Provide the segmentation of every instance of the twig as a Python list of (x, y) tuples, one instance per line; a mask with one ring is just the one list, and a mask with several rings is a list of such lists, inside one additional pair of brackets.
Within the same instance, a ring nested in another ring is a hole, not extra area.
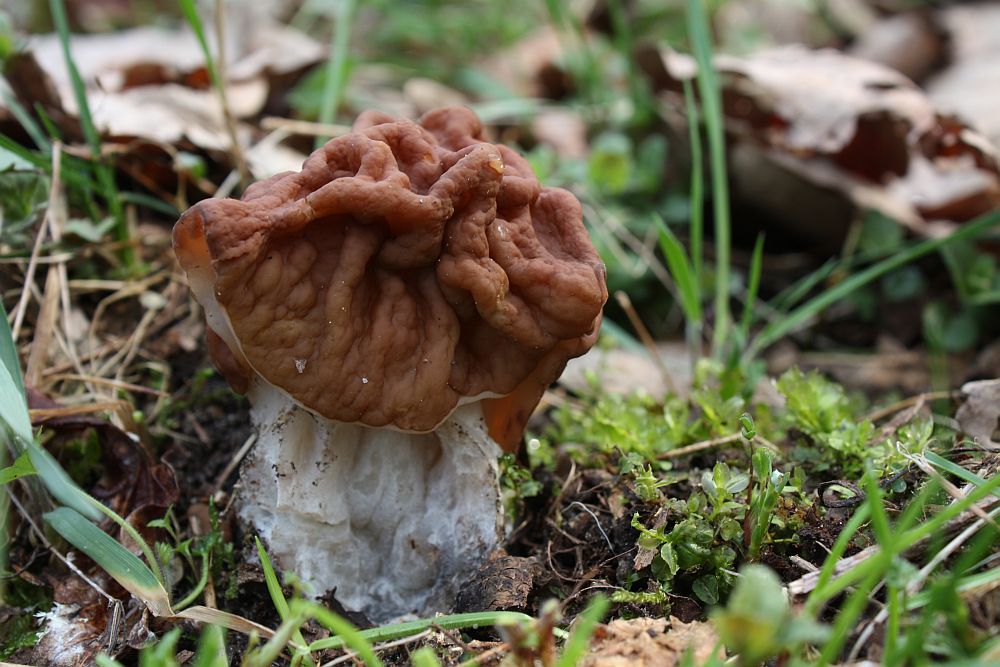
[(241, 447), (230, 460), (217, 478), (212, 491), (212, 495), (218, 492), (224, 485), (229, 477), (237, 467), (256, 441), (257, 437), (256, 433), (252, 433), (247, 439)]
[(36, 409), (32, 409), (29, 411), (32, 422), (56, 418), (60, 418), (102, 412), (116, 412), (124, 409), (131, 409), (131, 407), (126, 401), (106, 401), (102, 402), (93, 402), (83, 405), (54, 408)]
[(267, 116), (262, 119), (260, 125), (262, 129), (269, 131), (283, 131), (289, 135), (300, 135), (316, 137), (335, 137), (350, 133), (351, 127), (346, 125), (313, 122), (301, 120)]
[(29, 286), (33, 283), (35, 271), (38, 263), (41, 245), (49, 227), (54, 208), (57, 204), (56, 199), (59, 181), (59, 172), (56, 167), (60, 164), (61, 142), (56, 141), (52, 144), (53, 178), (50, 188), (48, 202), (36, 235), (25, 276), (23, 289), (17, 307), (12, 328), (12, 337), (16, 344), (25, 314), (30, 293)]
[(227, 81), (227, 60), (225, 50), (224, 8), (225, 4), (224, 0), (215, 0), (214, 25), (217, 44), (216, 67), (217, 81), (215, 82), (232, 151), (240, 176), (241, 183), (246, 184), (250, 181), (250, 175), (246, 160), (238, 140), (235, 119), (230, 108), (225, 90)]
[(873, 411), (866, 416), (867, 420), (875, 422), (918, 403), (943, 399), (955, 399), (961, 397), (961, 392), (956, 390), (954, 391), (935, 391), (922, 393), (902, 400), (889, 406)]
[[(377, 652), (383, 651), (414, 643), (424, 639), (432, 633), (432, 628), (429, 628), (418, 634), (405, 637), (373, 646), (373, 650)], [(332, 667), (355, 659), (358, 654), (352, 651), (346, 651), (345, 654), (323, 664), (321, 667)]]
[(506, 642), (502, 642), (497, 645), (477, 655), (470, 659), (459, 664), (458, 667), (474, 667), (482, 663), (495, 657), (499, 654), (510, 649), (510, 644)]
[(666, 459), (678, 457), (712, 448), (721, 445), (732, 443), (740, 440), (742, 436), (741, 432), (729, 435), (703, 441), (668, 451), (658, 455), (658, 459)]
[(615, 298), (624, 311), (643, 344), (646, 348), (659, 371), (670, 393), (677, 394), (677, 387), (669, 370), (663, 360), (652, 336), (634, 308), (628, 294), (620, 290), (615, 292)]
[(51, 382), (66, 381), (76, 381), (110, 386), (133, 392), (153, 395), (158, 396), (170, 396), (169, 392), (167, 392), (119, 380), (112, 379), (79, 374), (63, 373), (57, 373), (48, 378)]

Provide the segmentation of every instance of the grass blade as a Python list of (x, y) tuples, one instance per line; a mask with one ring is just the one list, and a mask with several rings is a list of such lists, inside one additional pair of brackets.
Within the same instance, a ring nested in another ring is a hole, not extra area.
[(555, 667), (572, 667), (578, 663), (586, 651), (596, 626), (606, 614), (609, 604), (608, 599), (602, 595), (596, 595), (590, 602), (586, 608), (577, 618), (573, 625), (572, 631), (564, 646), (562, 654)]
[[(924, 454), (924, 458), (933, 465), (977, 487), (986, 484), (986, 480), (963, 467), (956, 464), (948, 460), (933, 452), (928, 451)], [(1000, 494), (995, 494), (999, 498)]]
[[(266, 585), (271, 599), (282, 621), (288, 621), (290, 614), (289, 606), (285, 597), (272, 564), (258, 536), (254, 536), (255, 542), (263, 571)], [(307, 645), (300, 630), (296, 628), (292, 636), (295, 641), (302, 646)], [(306, 658), (308, 665), (313, 664), (310, 658)]]
[(702, 271), (703, 257), (703, 218), (704, 196), (704, 170), (698, 106), (690, 79), (684, 79), (683, 86), (689, 132), (689, 140), (691, 156), (690, 213), (690, 255), (695, 274), (699, 279), (699, 285)]
[[(320, 605), (302, 600), (293, 600), (291, 604), (291, 613), (296, 615), (303, 612), (313, 617), (321, 624), (336, 635), (333, 639), (340, 639), (343, 645), (355, 652), (370, 667), (381, 667), (382, 663), (376, 655), (368, 638), (363, 632), (357, 630), (349, 621)], [(439, 619), (432, 619), (428, 624), (433, 624)], [(310, 646), (310, 652), (314, 648)]]
[[(476, 612), (446, 615), (430, 619), (422, 619), (359, 631), (360, 636), (366, 640), (374, 643), (393, 640), (417, 634), (432, 626), (437, 626), (447, 629), (479, 628), (485, 626), (492, 626), (502, 623), (532, 622), (534, 618), (520, 612), (502, 611)], [(338, 648), (344, 646), (345, 642), (340, 636), (314, 641), (309, 647), (310, 651)], [(554, 634), (566, 637), (564, 631), (556, 630)]]
[[(94, 123), (86, 93), (86, 87), (73, 58), (70, 48), (70, 31), (63, 0), (49, 0), (53, 23), (57, 31), (66, 67), (72, 86), (79, 113), (81, 129), (90, 148), (94, 171), (101, 193), (109, 212), (115, 221), (116, 240), (129, 241), (129, 235), (112, 168), (108, 165), (102, 162), (101, 139)], [(132, 249), (126, 245), (123, 249), (123, 259), (128, 267), (132, 268), (134, 261)]]
[[(326, 65), (324, 85), (319, 114), (318, 122), (322, 124), (331, 124), (341, 101), (346, 84), (348, 69), (348, 51), (350, 40), (352, 23), (356, 5), (356, 0), (341, 0), (337, 5), (336, 21), (333, 38), (332, 51)], [(326, 137), (316, 137), (316, 147), (319, 148), (325, 142)]]
[(827, 290), (790, 312), (785, 318), (771, 322), (751, 341), (744, 354), (744, 359), (750, 359), (767, 347), (794, 331), (816, 315), (853, 292), (888, 273), (954, 242), (966, 239), (974, 239), (1000, 224), (1000, 211), (993, 211), (961, 226), (950, 235), (942, 238), (927, 239), (889, 257), (851, 276), (835, 286)]
[(411, 662), (413, 667), (440, 667), (441, 664), (436, 655), (433, 648), (429, 646), (424, 646), (414, 652), (410, 656)]
[[(23, 452), (10, 466), (0, 469), (0, 487), (20, 478), (36, 474), (37, 472), (31, 462), (28, 452)], [(0, 457), (0, 463), (6, 455), (6, 449)]]
[(667, 261), (668, 267), (680, 293), (683, 308), (687, 319), (693, 323), (700, 323), (702, 318), (701, 304), (697, 276), (685, 251), (679, 241), (659, 216), (655, 216), (654, 220), (658, 226), (660, 247)]
[(289, 606), (283, 594), (274, 569), (271, 562), (264, 549), (259, 537), (255, 536), (255, 543), (262, 567), (266, 585), (271, 599), (281, 619), (286, 620), (289, 615)]
[(193, 662), (193, 667), (227, 667), (229, 663), (225, 648), (225, 633), (222, 627), (211, 624), (204, 627)]
[(712, 199), (714, 214), (715, 252), (715, 324), (713, 334), (713, 351), (716, 357), (720, 356), (729, 333), (730, 322), (729, 299), (730, 227), (730, 216), (723, 114), (719, 81), (712, 60), (712, 49), (708, 17), (702, 0), (686, 0), (687, 25), (694, 57), (698, 65), (697, 80), (705, 121), (710, 157), (710, 168), (712, 180)]
[(123, 587), (146, 604), (156, 616), (165, 616), (171, 614), (168, 594), (150, 568), (129, 550), (73, 509), (63, 506), (44, 515), (44, 520), (66, 540), (93, 560)]
[(739, 329), (741, 336), (741, 340), (747, 341), (753, 315), (754, 306), (757, 297), (762, 269), (762, 256), (764, 236), (760, 235), (757, 239), (753, 252), (749, 269), (746, 299)]
[(201, 49), (205, 60), (205, 66), (208, 71), (210, 79), (215, 86), (219, 86), (220, 84), (216, 67), (198, 11), (193, 0), (178, 0), (181, 11), (193, 31)]
[(19, 360), (9, 323), (7, 313), (1, 302), (0, 304), (0, 339), (0, 360), (7, 371), (17, 391), (22, 396), (22, 401), (26, 401)]
[(5, 364), (0, 367), (0, 419), (4, 422), (16, 439), (22, 442), (32, 442), (33, 438), (30, 419), (24, 394), (18, 391), (19, 373), (12, 375)]

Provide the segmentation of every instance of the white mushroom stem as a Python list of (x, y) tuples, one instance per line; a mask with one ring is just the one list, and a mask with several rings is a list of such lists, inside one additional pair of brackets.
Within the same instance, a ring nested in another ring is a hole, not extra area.
[(375, 622), (408, 614), (447, 609), (458, 588), (499, 540), (503, 525), (497, 463), (500, 450), (487, 433), (479, 402), (461, 406), (432, 433), (417, 434), (329, 421), (302, 408), (281, 391), (258, 379), (249, 393), (258, 441), (242, 468), (238, 515), (266, 542), (272, 558), (310, 584), (318, 595), (335, 588), (337, 599), (349, 609), (364, 611)]

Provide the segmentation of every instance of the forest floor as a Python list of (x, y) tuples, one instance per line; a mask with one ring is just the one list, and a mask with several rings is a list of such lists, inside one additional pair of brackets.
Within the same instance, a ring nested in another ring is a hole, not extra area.
[[(0, 660), (16, 664), (219, 664), (612, 665), (997, 663), (1000, 659), (1000, 455), (1000, 170), (997, 165), (1000, 10), (988, 3), (912, 9), (906, 2), (830, 3), (825, 10), (749, 0), (656, 7), (644, 2), (412, 2), (266, 3), (250, 12), (221, 1), (222, 18), (191, 2), (126, 8), (96, 0), (53, 0), (48, 8), (9, 8), (0, 29), (5, 86), (0, 92), (0, 297), (10, 332), (0, 331), (0, 414), (9, 437), (1, 455)], [(570, 189), (609, 274), (601, 340), (548, 390), (529, 422), (522, 448), (499, 461), (507, 534), (442, 615), (410, 626), (375, 624), (328, 593), (312, 606), (293, 573), (275, 573), (237, 517), (240, 465), (255, 440), (248, 404), (211, 365), (203, 314), (171, 249), (171, 228), (184, 209), (207, 197), (239, 196), (247, 183), (298, 167), (319, 141), (346, 133), (357, 114), (370, 107), (411, 119), (442, 105), (469, 105), (483, 120), (488, 136), (525, 154), (543, 185)], [(185, 608), (231, 613), (202, 625)], [(124, 521), (92, 513), (79, 488)]]

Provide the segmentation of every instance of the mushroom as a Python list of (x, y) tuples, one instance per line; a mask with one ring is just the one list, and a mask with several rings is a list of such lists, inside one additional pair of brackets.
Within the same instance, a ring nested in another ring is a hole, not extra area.
[(485, 142), (480, 120), (466, 108), (430, 111), (416, 123), (373, 111), (362, 113), (349, 134), (335, 138), (309, 156), (300, 172), (281, 174), (249, 186), (242, 199), (210, 199), (193, 206), (175, 223), (174, 251), (206, 316), (208, 351), (234, 390), (248, 395), (258, 439), (242, 468), (237, 513), (263, 538), (278, 563), (311, 584), (317, 593), (335, 589), (339, 602), (378, 620), (447, 607), (461, 583), (500, 539), (503, 523), (497, 471), (498, 454), (517, 449), (530, 413), (570, 358), (584, 353), (595, 341), (607, 292), (604, 268), (586, 233), (578, 201), (566, 190), (541, 187), (527, 162), (510, 148)]

